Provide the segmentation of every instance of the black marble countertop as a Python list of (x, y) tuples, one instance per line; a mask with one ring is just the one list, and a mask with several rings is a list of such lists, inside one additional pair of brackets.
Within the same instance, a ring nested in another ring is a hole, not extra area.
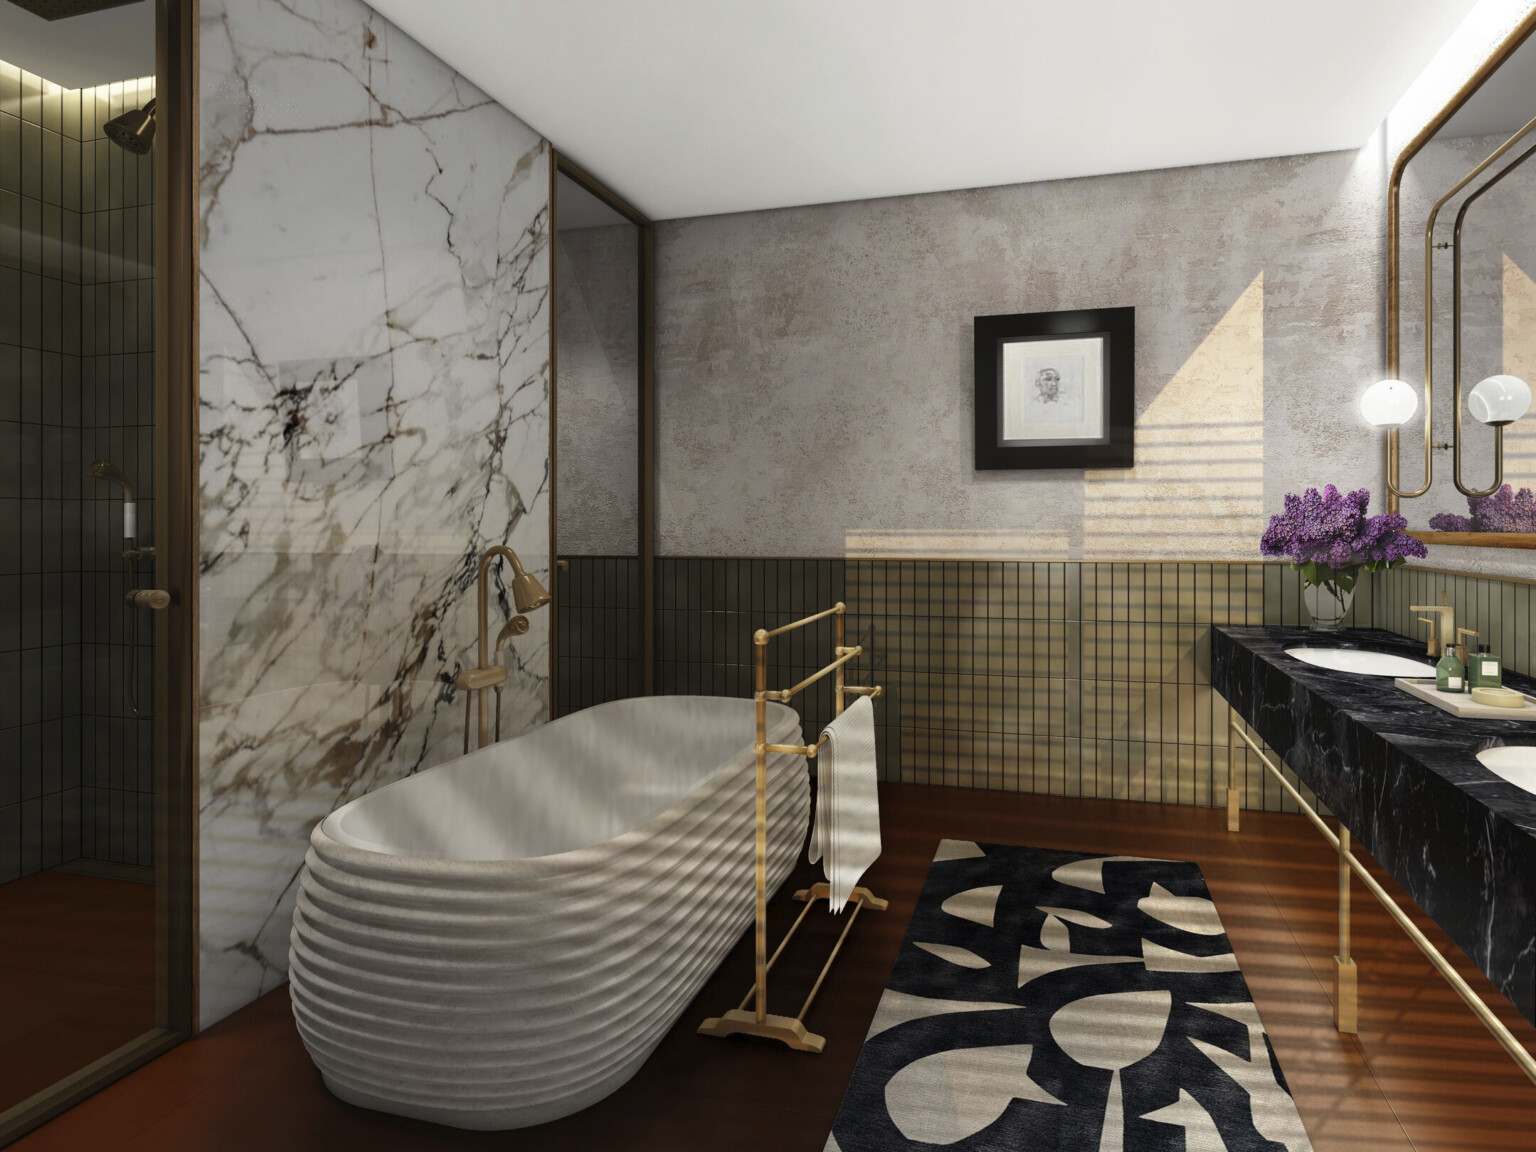
[[(1298, 628), (1216, 626), (1212, 638), (1212, 685), (1260, 736), (1527, 1017), (1536, 1023), (1536, 796), (1494, 775), (1475, 758), (1478, 750), (1497, 744), (1536, 744), (1536, 722), (1459, 718), (1397, 688), (1391, 677), (1358, 675), (1316, 667), (1286, 655), (1284, 649), (1303, 646), (1369, 649), (1415, 658), (1430, 665), (1423, 642), (1380, 630), (1351, 630), (1329, 634)], [(1536, 680), (1506, 672), (1505, 684), (1536, 695)]]

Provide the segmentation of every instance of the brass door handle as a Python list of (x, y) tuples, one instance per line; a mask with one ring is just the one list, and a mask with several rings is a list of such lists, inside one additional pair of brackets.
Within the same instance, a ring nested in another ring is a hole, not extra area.
[(160, 610), (169, 606), (171, 602), (171, 597), (169, 593), (163, 590), (153, 589), (137, 589), (127, 593), (125, 599), (130, 606), (154, 610)]

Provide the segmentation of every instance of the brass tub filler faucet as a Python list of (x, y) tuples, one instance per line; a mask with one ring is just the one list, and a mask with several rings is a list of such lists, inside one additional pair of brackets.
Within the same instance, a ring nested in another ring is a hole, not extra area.
[[(527, 573), (515, 551), (504, 545), (497, 545), (485, 550), (478, 563), (478, 667), (462, 672), (455, 683), (465, 694), (464, 754), (469, 752), (471, 705), (478, 696), (478, 747), (484, 748), (490, 741), (490, 725), (484, 697), (485, 690), (493, 688), (496, 693), (494, 739), (499, 742), (501, 721), (501, 697), (507, 676), (506, 668), (499, 658), (508, 640), (530, 631), (530, 623), (525, 614), (549, 604), (552, 597), (534, 576)], [(496, 662), (492, 665), (488, 633), (488, 586), (490, 565), (502, 556), (509, 561), (514, 572), (511, 587), (516, 613), (498, 632), (494, 645)]]

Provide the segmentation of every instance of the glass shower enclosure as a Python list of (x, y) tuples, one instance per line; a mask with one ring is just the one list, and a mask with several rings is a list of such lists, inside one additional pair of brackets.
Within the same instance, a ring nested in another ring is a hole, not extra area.
[(168, 907), (157, 805), (156, 620), (173, 601), (157, 580), (155, 525), (157, 428), (157, 170), (156, 68), (172, 3), (143, 1), (126, 4), (0, 4), (0, 1143), (83, 1094), (155, 1037), (168, 1038)]

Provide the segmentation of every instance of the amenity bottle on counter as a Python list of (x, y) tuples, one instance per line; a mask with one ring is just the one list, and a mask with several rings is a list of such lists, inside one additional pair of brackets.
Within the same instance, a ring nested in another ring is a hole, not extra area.
[(1500, 658), (1489, 653), (1489, 645), (1482, 644), (1478, 652), (1470, 657), (1467, 672), (1469, 688), (1498, 687), (1502, 685), (1502, 674)]
[(1436, 666), (1436, 689), (1442, 692), (1462, 693), (1466, 691), (1465, 682), (1465, 670), (1462, 663), (1457, 657), (1453, 648), (1448, 645)]

